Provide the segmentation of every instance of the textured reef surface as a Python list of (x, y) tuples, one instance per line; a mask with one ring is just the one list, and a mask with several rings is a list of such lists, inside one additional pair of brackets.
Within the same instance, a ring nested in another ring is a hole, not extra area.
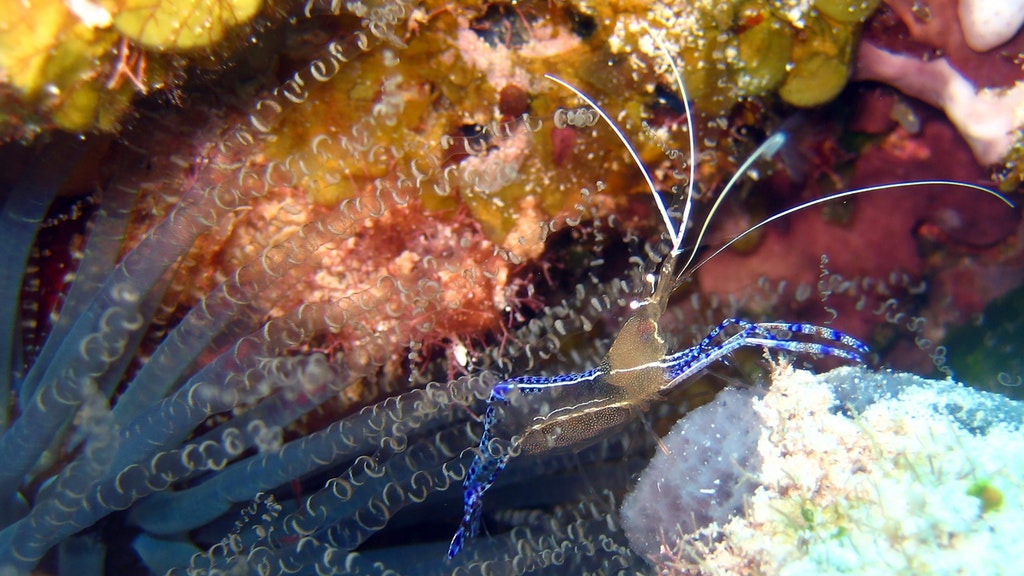
[[(0, 574), (399, 573), (640, 573), (652, 571), (651, 551), (627, 537), (618, 510), (674, 422), (730, 384), (749, 387), (766, 382), (770, 366), (757, 349), (738, 354), (617, 432), (575, 452), (517, 457), (487, 495), (483, 534), (451, 561), (444, 552), (462, 514), (462, 483), (482, 432), (480, 418), (491, 386), (508, 375), (578, 372), (599, 363), (666, 250), (665, 234), (643, 178), (614, 133), (571, 94), (542, 76), (555, 73), (595, 98), (629, 137), (664, 198), (678, 197), (689, 175), (688, 119), (697, 140), (695, 212), (699, 220), (749, 153), (771, 133), (787, 134), (782, 150), (754, 166), (719, 210), (696, 260), (766, 216), (837, 190), (918, 179), (950, 179), (987, 186), (1021, 204), (1020, 31), (982, 39), (956, 3), (807, 1), (691, 2), (257, 2), (36, 2), (0, 1), (0, 421)], [(977, 192), (938, 185), (875, 192), (803, 211), (757, 231), (693, 271), (661, 320), (675, 350), (691, 345), (726, 317), (824, 323), (870, 344), (873, 364), (930, 375), (954, 373), (969, 385), (1021, 399), (1024, 243), (1019, 209)], [(681, 67), (694, 113), (687, 119), (660, 43)], [(690, 540), (667, 559), (689, 570), (706, 543)], [(821, 503), (787, 533), (799, 538), (833, 508)], [(980, 479), (969, 496), (984, 506), (1000, 486)], [(795, 367), (831, 368), (835, 360), (793, 357)]]
[(1024, 403), (948, 381), (926, 380), (913, 375), (843, 367), (819, 376), (778, 365), (767, 391), (726, 389), (715, 400), (684, 417), (663, 440), (670, 451), (657, 454), (623, 504), (624, 527), (634, 549), (646, 553), (662, 574), (700, 571), (723, 574), (1011, 573), (1021, 564), (1014, 542), (1024, 523), (1024, 434)]

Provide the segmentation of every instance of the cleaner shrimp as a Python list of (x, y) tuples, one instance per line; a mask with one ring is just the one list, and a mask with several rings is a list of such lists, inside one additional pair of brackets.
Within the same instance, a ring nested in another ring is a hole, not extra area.
[(695, 187), (696, 148), (689, 104), (680, 72), (662, 44), (685, 110), (689, 141), (689, 179), (681, 203), (681, 215), (676, 223), (634, 146), (606, 112), (595, 101), (574, 86), (550, 74), (544, 76), (573, 93), (598, 114), (613, 131), (639, 169), (660, 213), (671, 248), (654, 273), (646, 276), (648, 296), (631, 302), (632, 314), (626, 319), (599, 366), (582, 372), (548, 376), (514, 376), (495, 384), (490, 393), (483, 419), (484, 428), (463, 486), (464, 514), (448, 549), (448, 559), (454, 558), (480, 530), (483, 497), (514, 456), (580, 449), (628, 423), (659, 401), (741, 347), (758, 347), (808, 355), (829, 356), (855, 363), (864, 363), (869, 350), (863, 342), (832, 328), (799, 322), (751, 322), (736, 318), (724, 319), (694, 346), (670, 353), (661, 321), (672, 293), (706, 262), (754, 230), (804, 209), (871, 191), (901, 189), (938, 184), (977, 190), (996, 197), (1011, 207), (1012, 203), (996, 192), (972, 184), (934, 180), (872, 186), (828, 195), (779, 212), (741, 233), (695, 265), (696, 252), (722, 202), (757, 160), (771, 156), (785, 143), (786, 135), (780, 132), (769, 137), (741, 165), (722, 190), (700, 226), (692, 249), (684, 260), (684, 238), (690, 226)]

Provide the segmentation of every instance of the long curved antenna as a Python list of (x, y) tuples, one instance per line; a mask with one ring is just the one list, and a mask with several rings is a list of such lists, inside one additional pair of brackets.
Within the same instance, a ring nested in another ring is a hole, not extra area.
[[(753, 163), (763, 157), (772, 157), (784, 143), (786, 139), (785, 133), (779, 132), (774, 134), (762, 143), (741, 165), (734, 173), (716, 200), (705, 219), (694, 244), (694, 248), (681, 270), (680, 277), (684, 274), (688, 267), (692, 262), (716, 212), (722, 204), (724, 199), (737, 183), (747, 172)], [(751, 232), (752, 229), (743, 233)]]
[(687, 192), (684, 202), (684, 210), (676, 237), (679, 243), (673, 242), (672, 256), (676, 256), (682, 251), (682, 239), (686, 231), (690, 217), (696, 181), (696, 147), (693, 121), (687, 93), (681, 73), (663, 40), (645, 25), (645, 30), (657, 45), (671, 68), (676, 85), (681, 97), (686, 117), (688, 137), (689, 157), (689, 178), (687, 184)]
[(545, 73), (544, 77), (562, 86), (571, 91), (588, 105), (593, 108), (613, 131), (625, 147), (633, 160), (640, 170), (656, 203), (669, 235), (674, 251), (682, 242), (681, 236), (673, 223), (663, 200), (657, 190), (650, 174), (633, 145), (606, 112), (591, 98), (569, 83), (551, 74)]
[(1002, 194), (981, 186), (961, 182), (941, 180), (918, 181), (871, 186), (837, 193), (803, 203), (785, 210), (763, 220), (739, 234), (690, 269), (685, 272), (687, 276), (691, 275), (709, 261), (738, 241), (754, 231), (759, 229), (774, 221), (784, 218), (796, 212), (815, 206), (857, 195), (876, 191), (918, 187), (932, 185), (952, 186), (980, 191), (996, 198), (1011, 208), (1016, 208), (1015, 204)]

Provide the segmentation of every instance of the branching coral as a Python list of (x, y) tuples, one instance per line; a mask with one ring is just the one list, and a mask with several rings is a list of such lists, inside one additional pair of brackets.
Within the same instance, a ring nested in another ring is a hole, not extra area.
[[(588, 90), (619, 118), (666, 191), (682, 171), (678, 102), (646, 56), (614, 47), (615, 29), (636, 25), (635, 10), (606, 23), (581, 6), (550, 6), (545, 1), (468, 5), (383, 1), (273, 6), (287, 17), (256, 22), (253, 47), (173, 107), (151, 99), (108, 151), (90, 141), (38, 143), (39, 157), (3, 173), (3, 262), (0, 296), (3, 396), (0, 484), (0, 572), (105, 564), (105, 571), (194, 573), (323, 571), (520, 572), (548, 569), (576, 573), (636, 572), (644, 567), (617, 524), (615, 506), (656, 445), (641, 423), (578, 454), (518, 459), (495, 488), (484, 522), (492, 532), (447, 564), (443, 552), (462, 508), (457, 489), (479, 439), (482, 402), (497, 377), (515, 373), (554, 373), (590, 367), (602, 357), (638, 284), (661, 254), (650, 201), (615, 137), (540, 74), (555, 71)], [(799, 299), (768, 283), (749, 293), (687, 293), (670, 306), (673, 346), (688, 343), (725, 316), (773, 317), (793, 301), (833, 304), (845, 290), (826, 282)], [(697, 125), (711, 148), (700, 159), (702, 202), (773, 119), (769, 97), (713, 106)], [(753, 17), (772, 11), (759, 4), (738, 9), (718, 25), (748, 57), (763, 45), (787, 44)], [(773, 52), (742, 89), (745, 98), (779, 89), (783, 58)], [(1016, 246), (1006, 241), (1018, 224), (1012, 213), (984, 254), (1009, 269)], [(910, 318), (858, 311), (855, 296), (836, 324), (905, 325)], [(745, 73), (713, 51), (704, 54), (731, 71), (721, 76), (687, 75), (697, 94)], [(43, 286), (63, 256), (82, 252), (68, 289)], [(694, 400), (684, 397), (654, 410), (653, 426), (660, 431)], [(86, 218), (62, 218), (62, 197), (85, 189)], [(926, 272), (951, 268), (941, 249), (955, 243), (938, 238)], [(47, 230), (65, 226), (83, 245), (48, 240)], [(98, 178), (70, 168), (79, 159), (101, 166)], [(230, 17), (241, 23), (256, 4), (246, 4)], [(838, 224), (826, 221), (818, 234), (834, 236)], [(272, 52), (272, 64), (245, 66)], [(896, 237), (902, 255), (916, 248)]]

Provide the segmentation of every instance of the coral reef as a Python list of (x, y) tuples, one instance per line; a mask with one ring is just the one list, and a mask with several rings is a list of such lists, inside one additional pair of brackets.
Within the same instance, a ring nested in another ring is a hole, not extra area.
[(726, 111), (740, 98), (776, 91), (785, 102), (802, 107), (816, 106), (833, 99), (847, 82), (855, 43), (861, 26), (877, 7), (880, 0), (796, 2), (698, 2), (664, 3), (609, 2), (600, 7), (588, 6), (580, 11), (592, 11), (598, 21), (611, 21), (615, 23), (608, 45), (613, 53), (643, 53), (655, 59), (658, 49), (645, 30), (654, 29), (665, 33), (667, 47), (683, 61), (691, 94), (702, 110)]
[[(244, 45), (244, 29), (264, 7), (262, 0), (190, 1), (186, 0), (107, 2), (46, 0), (29, 3), (12, 0), (0, 3), (0, 106), (6, 111), (0, 119), (0, 142), (16, 139), (30, 139), (51, 128), (73, 131), (116, 131), (136, 94), (182, 85), (187, 67)], [(231, 31), (233, 41), (221, 43)]]
[[(636, 572), (647, 566), (617, 522), (617, 505), (658, 444), (642, 420), (578, 453), (517, 458), (494, 487), (483, 515), (487, 533), (449, 563), (444, 550), (463, 510), (458, 488), (479, 442), (483, 401), (500, 376), (575, 372), (599, 362), (666, 245), (639, 173), (609, 129), (542, 75), (553, 71), (593, 95), (630, 136), (668, 198), (688, 173), (681, 105), (643, 26), (678, 48), (697, 105), (699, 213), (758, 141), (781, 125), (791, 143), (774, 162), (765, 162), (724, 208), (709, 237), (720, 243), (753, 220), (834, 188), (919, 177), (990, 181), (952, 125), (926, 106), (890, 96), (891, 106), (871, 108), (887, 120), (903, 102), (902, 123), (844, 116), (837, 109), (869, 110), (868, 91), (847, 89), (833, 108), (805, 111), (808, 123), (781, 124), (787, 102), (810, 107), (842, 91), (872, 2), (761, 2), (659, 6), (636, 3), (310, 1), (305, 3), (173, 2), (145, 5), (159, 18), (139, 20), (140, 3), (39, 2), (23, 37), (8, 23), (0, 32), (5, 138), (36, 136), (31, 143), (0, 146), (0, 267), (0, 462), (0, 574), (42, 573), (321, 573)], [(871, 342), (884, 363), (923, 354), (923, 369), (945, 368), (944, 333), (1021, 283), (1020, 214), (983, 197), (908, 189), (872, 206), (867, 195), (829, 212), (807, 211), (705, 264), (669, 306), (670, 350), (690, 344), (725, 317), (828, 321)], [(710, 377), (651, 410), (649, 424), (657, 433), (722, 387)], [(763, 364), (754, 351), (714, 374), (754, 382)], [(214, 8), (198, 32), (191, 7)], [(994, 281), (971, 287), (957, 280), (975, 272)], [(71, 135), (51, 129), (55, 124), (76, 132), (116, 130), (115, 135)], [(45, 22), (65, 33), (42, 34)]]
[[(986, 7), (978, 3), (960, 2), (945, 1), (928, 3), (926, 7), (910, 0), (893, 0), (869, 22), (858, 54), (856, 78), (882, 81), (897, 88), (906, 94), (943, 109), (967, 140), (981, 164), (996, 164), (1007, 160), (1024, 124), (1021, 107), (1024, 90), (1020, 62), (1006, 55), (1019, 53), (1024, 44), (1019, 21), (1013, 29), (1014, 17), (1004, 19), (1001, 27), (988, 27), (994, 38), (982, 38), (974, 31), (976, 18), (991, 18), (983, 12), (1001, 9), (1000, 5), (1013, 3), (995, 2)], [(982, 49), (971, 47), (972, 43), (986, 47)]]
[[(996, 202), (937, 186), (861, 197), (851, 213), (807, 212), (793, 215), (784, 227), (767, 231), (753, 249), (721, 254), (697, 272), (702, 291), (722, 297), (759, 294), (765, 283), (775, 286), (784, 304), (794, 310), (814, 308), (810, 317), (817, 323), (845, 316), (845, 330), (859, 338), (884, 342), (884, 324), (902, 324), (922, 338), (930, 355), (945, 337), (945, 325), (965, 323), (981, 313), (986, 303), (1018, 285), (1022, 279), (1019, 263), (1019, 215)], [(920, 125), (913, 134), (896, 123), (882, 138), (864, 147), (842, 181), (851, 187), (868, 186), (891, 181), (937, 178), (969, 182), (984, 179), (984, 171), (973, 162), (971, 152), (948, 123), (925, 111), (915, 116)], [(913, 350), (891, 350), (888, 360), (904, 369), (928, 372), (932, 359), (915, 345)], [(825, 175), (826, 187), (833, 176)]]
[[(1023, 405), (1003, 397), (969, 389), (949, 381), (930, 381), (908, 374), (871, 372), (860, 368), (840, 368), (818, 377), (779, 365), (763, 398), (737, 390), (684, 418), (665, 439), (670, 452), (657, 454), (624, 504), (623, 515), (632, 546), (641, 549), (663, 573), (794, 574), (951, 573), (980, 570), (994, 574), (1012, 572), (1019, 564), (1015, 541), (1024, 519), (1021, 474), (1024, 469)], [(745, 503), (708, 513), (703, 503), (736, 491), (745, 495)], [(709, 467), (718, 473), (683, 480), (662, 467), (670, 459), (674, 470)], [(652, 505), (681, 513), (673, 519), (645, 513)], [(732, 425), (708, 431), (708, 420)], [(696, 517), (697, 525), (679, 519)]]

